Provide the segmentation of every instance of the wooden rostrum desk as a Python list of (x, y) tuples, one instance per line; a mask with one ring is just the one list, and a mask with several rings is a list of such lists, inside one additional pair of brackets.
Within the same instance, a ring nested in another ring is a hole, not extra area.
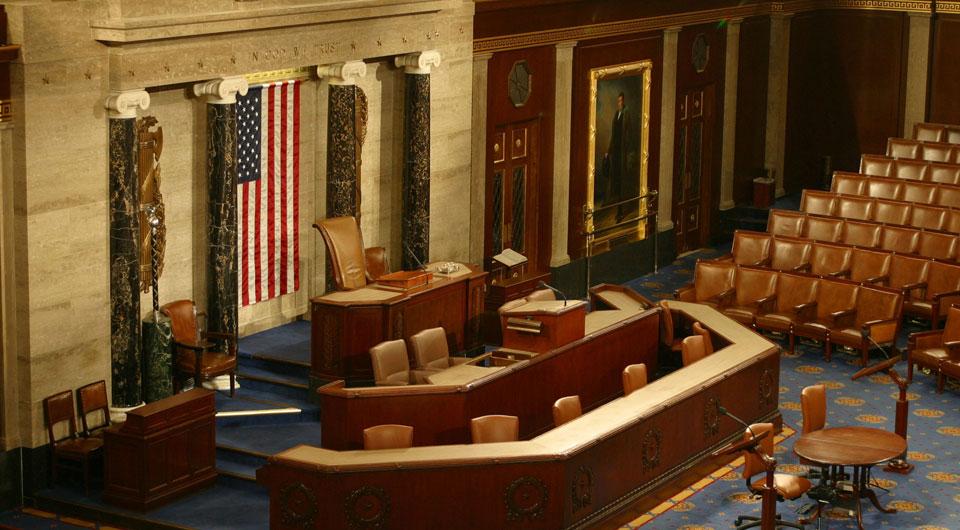
[(451, 353), (459, 352), (479, 345), (479, 320), (484, 304), (484, 289), (486, 273), (470, 265), (462, 265), (462, 270), (448, 276), (435, 275), (430, 285), (404, 292), (381, 289), (372, 285), (351, 291), (337, 291), (311, 299), (311, 378), (313, 383), (320, 380), (342, 379), (372, 382), (373, 377), (369, 349), (381, 341), (408, 337), (422, 330), (442, 326), (446, 332)]
[[(595, 524), (635, 501), (657, 503), (680, 488), (679, 478), (710, 458), (709, 452), (742, 435), (742, 427), (717, 411), (719, 403), (748, 422), (773, 421), (778, 424), (779, 347), (706, 306), (671, 301), (671, 308), (699, 321), (730, 344), (707, 358), (655, 381), (625, 397), (617, 398), (570, 422), (525, 441), (490, 444), (458, 444), (375, 451), (336, 451), (302, 444), (273, 456), (257, 472), (258, 482), (269, 489), (271, 528), (356, 528), (360, 527), (489, 529), (494, 528), (581, 528)], [(424, 414), (436, 419), (441, 415), (424, 408)]]

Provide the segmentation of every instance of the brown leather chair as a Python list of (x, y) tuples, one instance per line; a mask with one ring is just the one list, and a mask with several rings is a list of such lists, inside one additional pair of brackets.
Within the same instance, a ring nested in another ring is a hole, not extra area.
[[(77, 390), (77, 396), (78, 406), (84, 437), (102, 437), (104, 430), (110, 426), (110, 418), (107, 391), (105, 381), (101, 380), (84, 386)], [(95, 415), (93, 422), (90, 422), (90, 415)]]
[(637, 390), (646, 386), (648, 379), (646, 364), (641, 363), (628, 365), (622, 372), (622, 380), (624, 395), (628, 395)]
[(849, 278), (853, 281), (872, 284), (883, 284), (887, 282), (889, 278), (889, 272), (893, 254), (889, 252), (856, 248), (852, 252)]
[(936, 195), (934, 201), (934, 203), (940, 206), (950, 208), (960, 208), (960, 186), (942, 184), (938, 184), (936, 188)]
[(871, 179), (868, 183), (866, 196), (877, 199), (896, 200), (900, 200), (904, 191), (904, 184), (896, 179), (881, 178)]
[(919, 142), (919, 159), (932, 162), (951, 163), (956, 163), (956, 156), (954, 146), (947, 144)]
[(960, 168), (952, 164), (942, 164), (930, 163), (928, 165), (929, 178), (930, 182), (954, 185), (960, 184)]
[(448, 344), (445, 330), (441, 327), (424, 329), (409, 338), (411, 348), (413, 352), (417, 369), (429, 371), (439, 371), (457, 365), (466, 363), (471, 360), (466, 357), (451, 357), (449, 353)]
[(899, 159), (894, 162), (894, 169), (890, 176), (899, 179), (913, 181), (922, 181), (929, 180), (928, 168), (929, 162), (904, 159)]
[[(235, 335), (216, 330), (202, 331), (197, 319), (206, 318), (204, 313), (198, 313), (193, 300), (179, 300), (163, 305), (159, 310), (170, 319), (176, 357), (175, 362), (176, 371), (180, 377), (175, 377), (175, 390), (179, 391), (186, 377), (193, 377), (195, 386), (200, 387), (202, 380), (229, 374), (231, 398), (235, 393), (237, 362), (237, 339)], [(222, 341), (227, 351), (211, 351), (217, 345), (208, 341), (212, 339)]]
[(937, 393), (942, 393), (941, 364), (946, 361), (960, 361), (960, 307), (952, 305), (947, 312), (947, 319), (942, 330), (935, 330), (910, 334), (908, 341), (907, 361), (908, 359), (907, 380), (912, 381), (915, 366), (919, 365), (927, 368), (937, 375), (938, 383)]
[(862, 175), (845, 172), (835, 171), (833, 175), (831, 186), (831, 191), (838, 194), (857, 195), (867, 195), (866, 191), (866, 186), (868, 182), (868, 178)]
[(911, 315), (930, 319), (932, 329), (938, 329), (940, 320), (946, 316), (947, 310), (953, 303), (960, 303), (960, 265), (956, 264), (937, 261), (931, 261), (930, 264), (925, 286), (911, 291), (904, 299), (904, 312)]
[(916, 159), (920, 158), (920, 143), (912, 140), (889, 138), (888, 141), (886, 154), (888, 157), (895, 158)]
[(802, 237), (825, 242), (836, 242), (840, 241), (843, 231), (843, 219), (808, 216), (804, 223), (804, 225)]
[[(69, 389), (43, 399), (43, 407), (48, 437), (51, 449), (53, 483), (58, 481), (58, 470), (65, 460), (78, 463), (82, 469), (85, 491), (89, 495), (90, 477), (90, 461), (102, 456), (103, 439), (95, 437), (87, 438), (77, 437), (77, 430), (73, 394)], [(59, 424), (67, 422), (66, 434), (59, 438), (55, 435)]]
[(957, 261), (958, 241), (958, 236), (946, 233), (924, 231), (919, 234), (919, 243), (917, 252), (920, 256), (937, 259), (952, 261)]
[(372, 282), (390, 272), (388, 257), (385, 247), (369, 247), (364, 249), (365, 275), (368, 282)]
[(910, 219), (908, 223), (910, 227), (920, 228), (930, 230), (940, 230), (944, 229), (946, 221), (947, 210), (939, 207), (918, 205), (913, 206)]
[(846, 219), (863, 220), (870, 220), (873, 218), (874, 200), (868, 197), (852, 197), (838, 197), (836, 208), (836, 216)]
[[(742, 475), (750, 492), (756, 495), (762, 494), (766, 481), (766, 465), (762, 457), (752, 451), (744, 451), (744, 465)], [(812, 488), (812, 484), (807, 478), (788, 474), (775, 473), (773, 482), (778, 501), (798, 499)], [(773, 423), (756, 423), (749, 426), (744, 433), (744, 440), (751, 440), (753, 437), (768, 433), (766, 437), (759, 441), (759, 450), (768, 457), (773, 457), (774, 447)], [(744, 528), (760, 526), (760, 518), (753, 516), (741, 516), (736, 519), (737, 528)], [(775, 526), (779, 528), (786, 527), (803, 529), (806, 521), (795, 523), (781, 519), (778, 513)], [(742, 525), (743, 521), (755, 521), (756, 524)], [(813, 517), (819, 517), (819, 503), (818, 509)]]
[(953, 379), (960, 379), (960, 358), (951, 357), (951, 358), (945, 360), (941, 363), (937, 381), (937, 389), (938, 393), (942, 393), (944, 387), (945, 379), (949, 377)]
[(936, 185), (919, 182), (905, 182), (903, 185), (903, 193), (899, 200), (906, 202), (925, 204), (936, 204), (936, 197), (938, 189)]
[(683, 339), (682, 344), (682, 352), (683, 366), (686, 367), (702, 359), (706, 356), (706, 349), (705, 342), (702, 336), (698, 335), (692, 335)]
[(836, 197), (832, 194), (805, 189), (802, 193), (800, 211), (809, 214), (829, 216), (833, 215), (836, 207)]
[(920, 290), (925, 288), (931, 260), (912, 256), (902, 255), (894, 253), (891, 259), (890, 272), (887, 286), (902, 292), (905, 302), (908, 297), (921, 296)]
[(873, 176), (892, 176), (895, 160), (886, 156), (878, 155), (862, 155), (860, 169), (861, 174)]
[(829, 362), (831, 358), (832, 348), (831, 331), (836, 328), (847, 328), (853, 323), (856, 316), (856, 303), (860, 287), (855, 283), (837, 280), (822, 280), (818, 287), (816, 304), (810, 312), (802, 314), (802, 321), (794, 327), (794, 333), (801, 336), (823, 341), (825, 357)]
[(773, 242), (771, 252), (771, 257), (769, 266), (773, 269), (784, 271), (801, 271), (808, 270), (810, 266), (810, 257), (812, 250), (812, 242), (795, 239), (786, 239), (776, 238)]
[(775, 236), (801, 237), (803, 230), (803, 226), (806, 218), (805, 214), (797, 212), (780, 210), (770, 210), (768, 217), (768, 221), (767, 232)]
[(776, 302), (771, 311), (757, 314), (755, 321), (758, 328), (784, 333), (788, 335), (790, 352), (794, 352), (795, 334), (795, 328), (803, 319), (805, 315), (815, 307), (818, 289), (820, 280), (814, 276), (795, 274), (780, 273), (777, 280), (778, 284)]
[(493, 443), (517, 441), (519, 438), (519, 420), (517, 416), (503, 415), (488, 415), (474, 418), (472, 418), (470, 426), (472, 443)]
[(409, 368), (409, 361), (405, 342), (401, 339), (382, 342), (369, 349), (373, 368), (375, 382), (376, 386), (386, 386), (407, 385), (411, 384), (411, 372)]
[(940, 124), (926, 123), (915, 123), (913, 131), (913, 139), (921, 141), (940, 142), (944, 142), (946, 127)]
[(771, 243), (772, 238), (768, 233), (748, 232), (739, 230), (734, 233), (734, 237), (731, 251), (733, 262), (739, 265), (755, 265), (759, 266), (769, 263)]
[(693, 284), (682, 287), (676, 291), (675, 295), (678, 300), (700, 303), (714, 307), (722, 307), (728, 304), (734, 293), (733, 287), (737, 266), (729, 262), (698, 260), (695, 267)]
[(904, 225), (909, 221), (912, 210), (911, 204), (897, 201), (878, 200), (875, 203), (873, 220), (878, 223), (882, 223), (898, 225)]
[(367, 428), (363, 430), (363, 442), (365, 450), (392, 449), (398, 449), (413, 447), (413, 434), (414, 428), (411, 426), (395, 424), (384, 424)]
[(894, 252), (912, 254), (916, 253), (919, 243), (919, 231), (911, 228), (888, 226), (884, 226), (881, 235), (880, 248)]
[(953, 234), (960, 234), (960, 210), (956, 209), (951, 209), (947, 211), (943, 230)]
[(830, 330), (830, 339), (832, 343), (857, 349), (861, 354), (861, 364), (867, 366), (869, 351), (876, 346), (889, 348), (896, 354), (900, 353), (895, 349), (895, 340), (900, 327), (903, 296), (898, 291), (874, 286), (860, 285), (856, 299), (856, 311), (851, 325), (841, 325)]
[(666, 300), (662, 300), (657, 303), (661, 309), (661, 344), (668, 349), (672, 353), (681, 351), (681, 345), (682, 339), (677, 337), (675, 331), (675, 326), (672, 312)]
[(702, 326), (700, 322), (694, 322), (692, 326), (692, 330), (694, 334), (699, 336), (703, 339), (704, 353), (705, 357), (714, 353), (714, 348), (710, 332)]
[(850, 272), (852, 253), (852, 249), (847, 246), (817, 243), (812, 246), (810, 262), (810, 272), (818, 276), (839, 277), (844, 277), (848, 276)]
[(826, 394), (826, 388), (824, 384), (815, 384), (803, 388), (801, 392), (802, 434), (806, 434), (823, 429), (826, 424), (827, 409)]
[(757, 314), (771, 312), (776, 298), (778, 274), (774, 270), (757, 269), (742, 267), (737, 272), (735, 283), (735, 295), (731, 305), (727, 306), (722, 309), (723, 314), (747, 326), (756, 327), (755, 319)]
[(558, 427), (581, 416), (582, 412), (580, 399), (578, 395), (562, 397), (556, 401), (553, 406), (553, 417), (555, 427)]
[(382, 247), (364, 248), (361, 230), (356, 219), (350, 215), (320, 220), (313, 225), (321, 234), (325, 243), (332, 269), (337, 290), (352, 290), (366, 286), (368, 282), (373, 281), (389, 271), (386, 250)]
[(844, 224), (844, 229), (841, 241), (845, 244), (873, 248), (879, 245), (882, 227), (882, 225), (872, 222), (861, 222), (848, 220)]

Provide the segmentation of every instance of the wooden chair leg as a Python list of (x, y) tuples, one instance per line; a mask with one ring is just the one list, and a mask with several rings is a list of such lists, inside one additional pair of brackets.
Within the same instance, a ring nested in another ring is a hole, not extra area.
[(908, 353), (907, 370), (907, 381), (908, 383), (912, 383), (914, 368), (914, 364), (910, 358)]
[(235, 392), (235, 381), (236, 373), (235, 371), (230, 373), (229, 378), (230, 376), (230, 396), (234, 398)]
[(868, 346), (864, 344), (864, 345), (861, 346), (861, 366), (867, 366), (868, 362), (869, 354), (869, 350)]
[(824, 338), (824, 342), (825, 360), (829, 363), (832, 359), (832, 344), (828, 335)]
[(792, 355), (795, 351), (795, 336), (792, 328), (788, 331), (789, 337), (789, 351)]
[(944, 389), (944, 383), (945, 378), (943, 373), (938, 367), (937, 372), (937, 386), (936, 390), (937, 394), (942, 394)]

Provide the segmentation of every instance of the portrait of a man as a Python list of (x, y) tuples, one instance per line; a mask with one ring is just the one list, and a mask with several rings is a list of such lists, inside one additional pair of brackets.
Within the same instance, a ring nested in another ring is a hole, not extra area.
[(593, 201), (596, 221), (605, 223), (615, 223), (638, 214), (638, 203), (625, 202), (638, 197), (641, 189), (639, 111), (642, 107), (643, 89), (643, 76), (598, 80), (595, 106), (596, 114), (596, 129), (594, 161), (595, 180)]

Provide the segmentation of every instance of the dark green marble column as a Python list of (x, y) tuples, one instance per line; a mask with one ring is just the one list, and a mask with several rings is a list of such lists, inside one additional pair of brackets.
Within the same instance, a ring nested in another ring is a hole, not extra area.
[(135, 128), (136, 108), (147, 108), (150, 98), (145, 91), (131, 91), (112, 95), (105, 104), (110, 112), (109, 127), (109, 185), (110, 233), (109, 251), (110, 269), (112, 396), (114, 408), (132, 407), (141, 403), (141, 350), (139, 274), (139, 185), (137, 171), (137, 137)]
[[(170, 319), (159, 313), (153, 313), (144, 319), (142, 324), (143, 340), (143, 399), (147, 404), (173, 395), (172, 350), (172, 331)], [(155, 317), (159, 317), (157, 322), (153, 321)]]
[(350, 215), (358, 218), (360, 197), (357, 152), (357, 135), (355, 117), (358, 88), (354, 85), (343, 85), (331, 84), (329, 88), (328, 106), (326, 218)]
[(207, 137), (208, 201), (207, 231), (208, 239), (207, 288), (208, 330), (236, 335), (238, 331), (238, 311), (237, 244), (238, 224), (236, 198), (237, 190), (236, 151), (236, 104), (208, 104), (207, 109)]
[(404, 159), (402, 189), (402, 224), (401, 235), (404, 248), (402, 263), (404, 269), (413, 269), (429, 261), (430, 197), (430, 67), (439, 65), (440, 59), (438, 52), (430, 51), (396, 58), (396, 65), (405, 67), (404, 136)]

